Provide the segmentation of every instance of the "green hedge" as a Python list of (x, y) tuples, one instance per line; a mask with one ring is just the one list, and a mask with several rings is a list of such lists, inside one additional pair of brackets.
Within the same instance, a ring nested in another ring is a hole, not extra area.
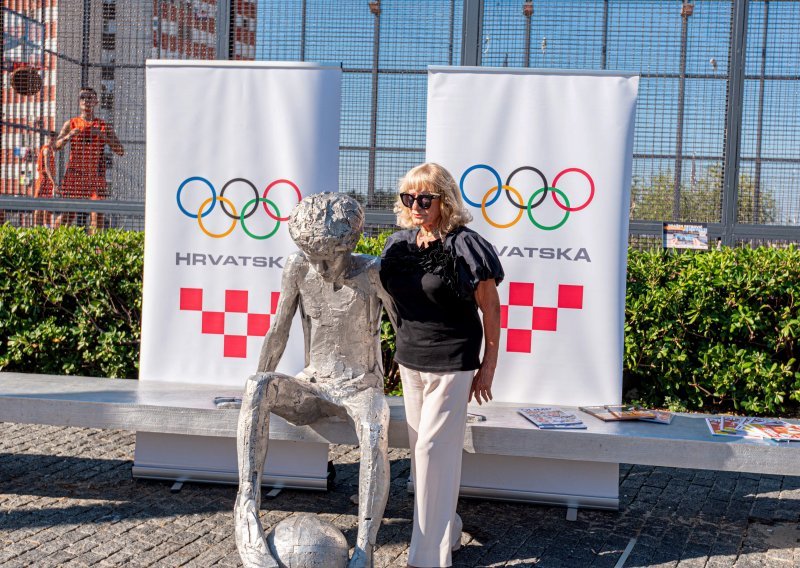
[(798, 338), (800, 331), (800, 249), (739, 248), (710, 252), (676, 254), (633, 251), (629, 252), (625, 337), (624, 373), (626, 396), (652, 405), (669, 406), (676, 409), (737, 410), (755, 414), (797, 414), (800, 398), (800, 368), (798, 364)]
[[(677, 254), (629, 251), (624, 364), (625, 398), (653, 406), (714, 411), (736, 410), (756, 414), (797, 414), (800, 407), (800, 373), (797, 350), (800, 331), (800, 251), (793, 249), (726, 249), (718, 252)], [(15, 229), (7, 225), (0, 227), (0, 370), (135, 378), (138, 372), (143, 234), (112, 230), (90, 235), (79, 229)], [(393, 359), (394, 333), (386, 320), (382, 332), (388, 392), (399, 393), (399, 381)], [(386, 235), (362, 239), (358, 251), (378, 255)]]
[(43, 229), (16, 229), (4, 224), (0, 229), (0, 370), (43, 373), (133, 378), (137, 376), (140, 331), (143, 254), (143, 233), (109, 230), (90, 236), (79, 228)]

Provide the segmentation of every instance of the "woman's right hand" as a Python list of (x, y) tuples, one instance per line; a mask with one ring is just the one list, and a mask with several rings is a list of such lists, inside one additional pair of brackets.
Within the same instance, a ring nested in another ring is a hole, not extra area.
[(470, 390), (469, 401), (471, 401), (474, 394), (476, 402), (480, 405), (482, 404), (481, 398), (483, 398), (483, 402), (487, 402), (493, 399), (491, 388), (493, 380), (494, 372), (494, 368), (489, 369), (489, 365), (484, 361), (474, 376)]

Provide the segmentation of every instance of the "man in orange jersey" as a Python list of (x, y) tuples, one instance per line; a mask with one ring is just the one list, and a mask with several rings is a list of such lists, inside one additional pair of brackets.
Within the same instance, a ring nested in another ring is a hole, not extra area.
[[(62, 195), (67, 198), (100, 200), (107, 198), (107, 185), (105, 177), (104, 150), (106, 143), (116, 155), (123, 156), (124, 150), (111, 125), (94, 116), (94, 110), (98, 103), (98, 97), (96, 91), (90, 88), (82, 88), (79, 96), (80, 116), (72, 118), (65, 122), (54, 147), (59, 151), (69, 141), (70, 151), (65, 174), (61, 186)], [(90, 227), (91, 232), (103, 225), (103, 216), (92, 211)], [(69, 224), (74, 222), (75, 214), (69, 213), (64, 215), (64, 223)]]
[[(55, 142), (56, 138), (55, 133), (49, 133), (38, 153), (36, 167), (36, 179), (34, 189), (34, 198), (51, 198), (59, 193), (59, 189), (55, 179)], [(38, 210), (34, 212), (34, 226), (58, 226), (60, 218), (56, 218), (56, 225), (53, 224), (53, 215), (51, 211), (46, 211)]]

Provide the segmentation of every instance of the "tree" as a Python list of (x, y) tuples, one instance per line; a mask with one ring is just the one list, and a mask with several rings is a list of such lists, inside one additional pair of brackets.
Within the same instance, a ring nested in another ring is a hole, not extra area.
[[(680, 184), (680, 214), (678, 219), (674, 219), (673, 210), (674, 174), (670, 169), (653, 174), (647, 185), (641, 177), (633, 178), (631, 197), (631, 218), (638, 220), (675, 221), (712, 223), (721, 222), (723, 169), (721, 164), (713, 164), (691, 185)], [(759, 220), (754, 219), (754, 210), (756, 186), (751, 176), (742, 172), (739, 177), (738, 223), (773, 223), (777, 217), (777, 209), (775, 200), (770, 191), (762, 189), (759, 196)]]

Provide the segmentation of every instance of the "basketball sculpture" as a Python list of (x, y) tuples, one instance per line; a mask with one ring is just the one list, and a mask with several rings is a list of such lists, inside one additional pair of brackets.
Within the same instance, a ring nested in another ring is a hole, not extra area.
[(311, 513), (300, 513), (292, 516), (278, 523), (267, 536), (267, 542), (273, 557), (281, 568), (345, 568), (348, 563), (349, 548), (345, 537), (333, 524)]

